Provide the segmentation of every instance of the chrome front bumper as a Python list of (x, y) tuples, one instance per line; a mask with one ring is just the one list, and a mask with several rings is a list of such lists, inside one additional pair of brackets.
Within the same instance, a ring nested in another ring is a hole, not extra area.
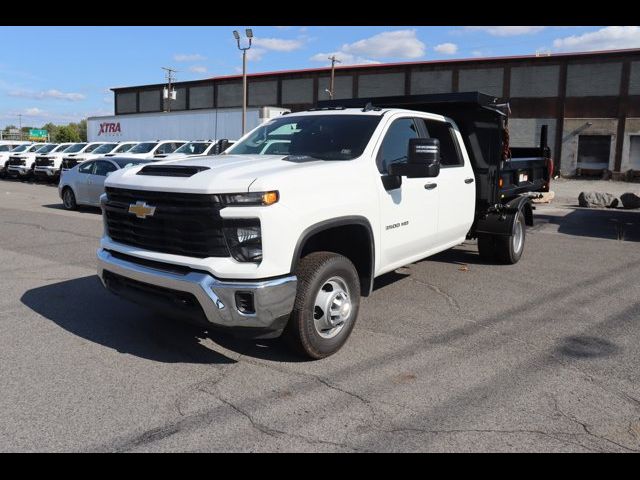
[(14, 175), (25, 176), (31, 173), (31, 168), (24, 166), (19, 166), (11, 165), (7, 167), (7, 170), (9, 174)]
[(50, 166), (41, 166), (39, 167), (35, 167), (34, 172), (34, 173), (39, 174), (46, 175), (50, 177), (52, 177), (60, 174), (60, 170), (61, 169)]
[[(115, 292), (105, 280), (105, 271), (145, 284), (186, 293), (193, 295), (202, 309), (207, 322), (212, 326), (243, 330), (251, 336), (250, 330), (257, 330), (262, 338), (278, 336), (285, 327), (289, 315), (293, 309), (296, 294), (297, 278), (292, 276), (260, 281), (223, 281), (203, 272), (190, 271), (184, 274), (159, 269), (117, 258), (104, 248), (97, 251), (98, 265), (98, 275), (106, 288), (127, 298), (127, 291)], [(243, 313), (238, 309), (236, 293), (252, 294), (255, 313)]]

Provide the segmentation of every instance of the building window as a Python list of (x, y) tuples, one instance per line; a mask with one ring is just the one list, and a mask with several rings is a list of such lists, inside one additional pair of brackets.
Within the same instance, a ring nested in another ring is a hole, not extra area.
[(282, 104), (309, 104), (313, 103), (313, 78), (302, 78), (300, 79), (290, 79), (282, 80)]
[(189, 90), (189, 109), (194, 109), (213, 108), (214, 99), (213, 90), (213, 85), (206, 85), (204, 86), (191, 87)]
[(175, 88), (176, 94), (176, 99), (171, 101), (171, 111), (186, 110), (186, 94), (187, 90), (184, 86), (180, 88)]
[(161, 90), (149, 90), (145, 91), (139, 91), (139, 112), (156, 112), (161, 111)]
[(640, 135), (631, 135), (630, 138), (629, 168), (635, 170), (640, 170)]
[(611, 135), (579, 135), (578, 142), (578, 149), (577, 168), (583, 170), (601, 170), (609, 168), (609, 161), (611, 150)]
[(134, 113), (137, 111), (136, 98), (136, 92), (129, 92), (125, 93), (116, 93), (116, 114), (130, 113)]

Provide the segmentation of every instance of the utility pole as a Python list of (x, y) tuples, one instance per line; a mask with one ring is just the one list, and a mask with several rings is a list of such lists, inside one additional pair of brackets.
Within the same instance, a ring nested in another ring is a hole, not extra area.
[(22, 128), (22, 114), (18, 114), (19, 120), (19, 139), (17, 139), (21, 141), (23, 139)]
[(164, 89), (163, 95), (163, 99), (166, 100), (165, 107), (165, 112), (171, 112), (171, 100), (176, 100), (176, 92), (172, 88), (172, 84), (175, 80), (174, 75), (172, 75), (178, 71), (168, 67), (160, 67), (166, 71), (166, 75), (168, 87)]
[(325, 90), (329, 93), (330, 99), (333, 99), (335, 91), (334, 88), (335, 67), (335, 63), (341, 63), (341, 61), (336, 58), (334, 54), (328, 59), (331, 60), (331, 71), (330, 86), (329, 90)]
[(246, 131), (246, 121), (247, 99), (247, 87), (246, 64), (246, 56), (247, 50), (251, 49), (253, 34), (253, 30), (249, 28), (245, 30), (246, 36), (248, 40), (248, 47), (241, 47), (240, 36), (238, 31), (234, 30), (233, 35), (237, 42), (238, 49), (242, 51), (243, 59), (243, 99), (242, 122), (242, 135), (244, 135)]

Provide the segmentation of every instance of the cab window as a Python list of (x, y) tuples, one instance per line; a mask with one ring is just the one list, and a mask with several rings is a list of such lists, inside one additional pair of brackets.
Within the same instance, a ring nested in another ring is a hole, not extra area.
[(92, 174), (95, 164), (95, 162), (89, 162), (81, 164), (78, 168), (78, 172), (80, 173), (87, 174)]
[(441, 167), (459, 167), (464, 165), (463, 159), (451, 125), (447, 123), (438, 121), (424, 119), (424, 123), (429, 138), (435, 138), (439, 140), (440, 144)]
[(96, 167), (94, 173), (94, 175), (105, 176), (110, 172), (117, 170), (116, 166), (111, 163), (112, 162), (103, 161), (100, 161), (96, 162)]
[(407, 161), (409, 139), (414, 138), (418, 138), (419, 134), (413, 118), (401, 118), (394, 121), (387, 131), (383, 140), (376, 159), (377, 166), (380, 173), (388, 173), (388, 167), (391, 163)]

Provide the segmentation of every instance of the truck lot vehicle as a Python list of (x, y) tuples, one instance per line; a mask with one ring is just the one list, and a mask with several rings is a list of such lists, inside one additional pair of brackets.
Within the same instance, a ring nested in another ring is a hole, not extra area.
[(34, 151), (42, 147), (42, 144), (34, 144), (30, 142), (28, 143), (23, 143), (15, 146), (11, 149), (7, 151), (0, 151), (0, 177), (4, 178), (6, 175), (10, 156), (24, 153), (30, 151)]
[(100, 206), (100, 197), (104, 192), (104, 187), (105, 179), (115, 171), (137, 165), (145, 164), (151, 162), (151, 160), (139, 159), (134, 159), (122, 157), (112, 157), (110, 158), (101, 158), (93, 160), (89, 160), (77, 165), (65, 173), (58, 186), (59, 195), (63, 201), (64, 208), (68, 210), (75, 210), (78, 205)]
[(149, 141), (141, 142), (130, 150), (126, 152), (127, 157), (145, 159), (145, 158), (158, 160), (172, 153), (187, 142), (183, 140), (157, 140), (153, 141)]
[(59, 148), (59, 145), (54, 143), (41, 144), (41, 147), (32, 151), (28, 151), (10, 155), (9, 161), (7, 165), (7, 175), (10, 177), (27, 178), (32, 177), (34, 173), (36, 156), (50, 153)]
[(35, 165), (33, 171), (34, 177), (50, 180), (58, 178), (60, 174), (60, 168), (63, 156), (76, 144), (72, 143), (62, 143), (55, 149), (48, 153), (36, 154), (35, 159)]
[(106, 157), (117, 156), (122, 155), (122, 154), (127, 152), (137, 145), (140, 142), (121, 142), (117, 145), (119, 146), (111, 152), (104, 155)]
[(67, 155), (63, 156), (61, 167), (61, 174), (72, 168), (76, 165), (85, 161), (85, 155), (89, 154), (105, 143), (106, 142), (91, 142), (87, 143), (85, 142), (79, 144), (71, 150), (75, 151), (69, 151)]
[(173, 160), (196, 156), (216, 155), (221, 153), (234, 144), (236, 142), (225, 139), (219, 140), (199, 140), (186, 143), (171, 153), (165, 156), (163, 160)]
[[(460, 244), (470, 238), (477, 238), (480, 254), (489, 260), (513, 265), (522, 257), (525, 241), (525, 225), (533, 225), (532, 196), (548, 190), (553, 166), (544, 128), (539, 148), (509, 148), (507, 106), (500, 99), (473, 92), (452, 94), (378, 98), (325, 102), (315, 109), (286, 115), (258, 126), (212, 162), (206, 157), (134, 167), (115, 173), (106, 181), (106, 194), (101, 198), (105, 229), (98, 252), (98, 273), (106, 289), (159, 311), (212, 327), (219, 327), (256, 338), (270, 338), (282, 335), (297, 352), (314, 359), (334, 354), (347, 341), (358, 315), (361, 297), (370, 295), (375, 277)], [(278, 154), (262, 153), (264, 145), (279, 139)]]

